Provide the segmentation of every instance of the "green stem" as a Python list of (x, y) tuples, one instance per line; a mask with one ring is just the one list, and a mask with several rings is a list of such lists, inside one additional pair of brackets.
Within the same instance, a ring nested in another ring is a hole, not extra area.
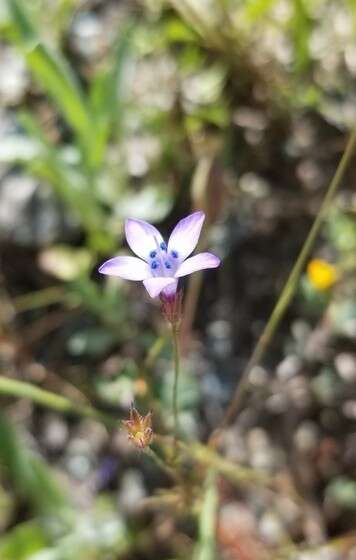
[(178, 382), (180, 367), (179, 342), (178, 328), (177, 325), (172, 325), (173, 350), (174, 352), (174, 372), (173, 395), (173, 409), (174, 427), (175, 441), (177, 441), (179, 433), (179, 418), (178, 395)]
[(214, 469), (210, 469), (207, 474), (205, 485), (205, 490), (199, 520), (199, 537), (194, 556), (194, 560), (214, 560), (216, 557), (216, 528), (218, 504), (217, 475)]
[[(28, 399), (37, 404), (64, 414), (72, 414), (79, 417), (87, 417), (104, 424), (109, 428), (118, 428), (120, 420), (112, 415), (97, 410), (89, 405), (85, 406), (76, 404), (67, 398), (34, 386), (29, 383), (0, 376), (0, 395), (5, 395), (15, 397)], [(268, 485), (272, 482), (271, 478), (261, 474), (251, 469), (241, 467), (222, 457), (207, 447), (201, 444), (191, 444), (187, 445), (177, 439), (176, 444), (181, 452), (203, 466), (212, 467), (223, 476), (234, 483), (241, 484), (250, 482), (254, 484)], [(172, 438), (165, 436), (155, 435), (156, 442), (168, 451), (172, 445)]]
[(157, 464), (157, 466), (171, 478), (176, 482), (178, 481), (178, 476), (176, 472), (164, 462), (152, 448), (148, 447), (145, 449), (145, 453)]
[(248, 380), (251, 370), (260, 362), (266, 351), (295, 293), (298, 281), (316, 240), (333, 198), (340, 185), (356, 145), (356, 128), (350, 136), (345, 150), (329, 186), (321, 206), (303, 246), (269, 319), (264, 329), (249, 361), (245, 369), (242, 374), (232, 399), (226, 411), (222, 421), (210, 439), (210, 443), (213, 443), (217, 434), (233, 420), (240, 406), (241, 400), (245, 393), (248, 384)]
[(166, 343), (166, 336), (168, 335), (160, 335), (156, 340), (153, 345), (150, 349), (144, 361), (143, 365), (145, 370), (148, 370), (152, 368), (163, 348)]
[(48, 288), (16, 297), (13, 301), (15, 309), (18, 313), (51, 305), (56, 303), (60, 303), (65, 301), (68, 299), (66, 294), (64, 288), (59, 286), (55, 286)]
[(88, 405), (79, 405), (62, 396), (56, 394), (32, 385), (32, 384), (1, 376), (0, 379), (0, 394), (29, 399), (38, 404), (65, 414), (72, 414), (93, 419), (105, 424), (111, 428), (118, 426), (119, 420), (96, 409)]

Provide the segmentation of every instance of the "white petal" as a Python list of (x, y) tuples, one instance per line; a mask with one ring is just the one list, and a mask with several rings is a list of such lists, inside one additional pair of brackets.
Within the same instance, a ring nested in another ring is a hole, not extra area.
[(146, 262), (135, 257), (127, 256), (117, 256), (105, 262), (100, 266), (99, 271), (100, 273), (108, 275), (118, 276), (124, 279), (133, 280), (143, 280), (150, 276), (150, 269)]
[(172, 251), (177, 251), (179, 260), (182, 261), (192, 253), (198, 242), (202, 226), (206, 215), (201, 211), (198, 211), (179, 221), (173, 230), (169, 239), (168, 248), (169, 253)]
[(160, 294), (162, 290), (171, 284), (173, 284), (177, 281), (171, 277), (151, 277), (153, 278), (148, 278), (143, 281), (143, 283), (151, 298), (155, 298)]
[(218, 267), (220, 263), (220, 259), (214, 255), (206, 252), (207, 253), (200, 253), (186, 260), (180, 265), (175, 274), (175, 277), (178, 278), (192, 273), (199, 270), (210, 268), (214, 268)]
[(141, 220), (129, 218), (125, 223), (125, 233), (128, 244), (134, 253), (145, 260), (149, 260), (149, 255), (151, 251), (157, 250), (157, 246), (164, 241), (160, 233), (153, 225)]

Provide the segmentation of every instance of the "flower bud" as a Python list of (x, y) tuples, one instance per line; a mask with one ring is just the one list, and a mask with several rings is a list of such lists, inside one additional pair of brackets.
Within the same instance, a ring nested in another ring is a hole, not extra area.
[(148, 412), (145, 416), (141, 416), (135, 407), (131, 404), (130, 412), (130, 416), (128, 420), (123, 420), (122, 422), (126, 429), (128, 433), (128, 437), (131, 442), (138, 448), (142, 450), (147, 447), (151, 444), (153, 439), (152, 420), (152, 413)]
[(162, 313), (166, 320), (174, 327), (178, 327), (182, 317), (182, 307), (183, 291), (181, 290), (169, 295), (161, 293), (160, 298), (162, 303), (161, 308)]

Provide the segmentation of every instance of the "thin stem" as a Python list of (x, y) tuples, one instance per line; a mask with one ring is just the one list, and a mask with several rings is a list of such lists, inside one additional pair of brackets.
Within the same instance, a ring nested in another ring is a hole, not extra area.
[[(226, 459), (207, 446), (199, 443), (189, 442), (189, 445), (179, 441), (177, 443), (179, 451), (202, 466), (213, 469), (230, 481), (234, 484), (241, 485), (246, 484), (257, 485), (267, 487), (273, 486), (273, 478), (269, 475), (260, 471), (238, 465)], [(164, 444), (166, 438), (160, 436), (159, 440)], [(293, 498), (297, 494), (293, 491)]]
[(177, 441), (179, 433), (179, 418), (178, 395), (178, 382), (180, 367), (179, 342), (178, 328), (175, 323), (172, 327), (173, 348), (174, 354), (174, 371), (173, 394), (173, 409), (174, 427), (175, 441)]
[(347, 145), (326, 193), (318, 213), (296, 261), (267, 323), (253, 352), (251, 357), (242, 374), (232, 399), (219, 426), (212, 435), (209, 443), (214, 444), (216, 435), (233, 420), (240, 406), (241, 400), (245, 393), (248, 384), (248, 380), (251, 370), (260, 362), (266, 351), (295, 293), (298, 281), (313, 247), (333, 198), (340, 185), (356, 145), (356, 128), (350, 136)]
[(14, 298), (12, 302), (14, 306), (17, 313), (51, 305), (57, 303), (69, 300), (63, 288), (59, 286), (52, 287), (25, 294)]
[(178, 476), (176, 472), (164, 462), (152, 448), (148, 447), (145, 449), (145, 453), (157, 464), (157, 466), (171, 478), (176, 482), (178, 481)]
[[(118, 428), (120, 420), (113, 415), (101, 412), (90, 406), (81, 406), (67, 398), (34, 386), (29, 383), (0, 376), (0, 395), (4, 395), (21, 398), (26, 398), (39, 405), (66, 414), (72, 414), (79, 417), (87, 417), (104, 424), (109, 428)], [(207, 447), (201, 444), (191, 444), (187, 445), (177, 439), (176, 444), (181, 452), (203, 466), (212, 467), (223, 476), (235, 483), (241, 484), (251, 482), (255, 484), (269, 485), (272, 481), (271, 477), (266, 476), (247, 468), (240, 467), (232, 462), (222, 457)], [(167, 450), (171, 448), (173, 438), (165, 436), (155, 435), (156, 442)]]
[(143, 364), (144, 370), (148, 370), (152, 368), (163, 348), (166, 343), (166, 334), (165, 334), (158, 337), (150, 349), (145, 359)]
[(22, 398), (26, 398), (38, 404), (65, 414), (72, 414), (93, 419), (105, 424), (111, 428), (118, 426), (119, 420), (96, 409), (88, 405), (79, 405), (64, 397), (51, 392), (32, 385), (32, 384), (1, 376), (0, 379), (0, 394), (8, 395)]
[(307, 554), (309, 558), (309, 553), (314, 555), (314, 553), (333, 550), (341, 554), (345, 554), (351, 550), (356, 544), (356, 532), (351, 532), (341, 536), (324, 542), (318, 545), (306, 546), (299, 546), (293, 543), (278, 548), (275, 553), (275, 560), (291, 560), (295, 559), (297, 555), (302, 555)]

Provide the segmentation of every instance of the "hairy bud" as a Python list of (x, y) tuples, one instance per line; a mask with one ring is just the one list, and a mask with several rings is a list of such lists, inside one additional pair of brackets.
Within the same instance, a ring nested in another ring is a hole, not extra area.
[(152, 420), (152, 413), (148, 412), (145, 416), (141, 416), (135, 407), (132, 404), (130, 410), (130, 415), (128, 420), (123, 420), (122, 422), (126, 429), (128, 433), (128, 437), (131, 442), (138, 448), (142, 450), (147, 447), (151, 444), (153, 439)]

